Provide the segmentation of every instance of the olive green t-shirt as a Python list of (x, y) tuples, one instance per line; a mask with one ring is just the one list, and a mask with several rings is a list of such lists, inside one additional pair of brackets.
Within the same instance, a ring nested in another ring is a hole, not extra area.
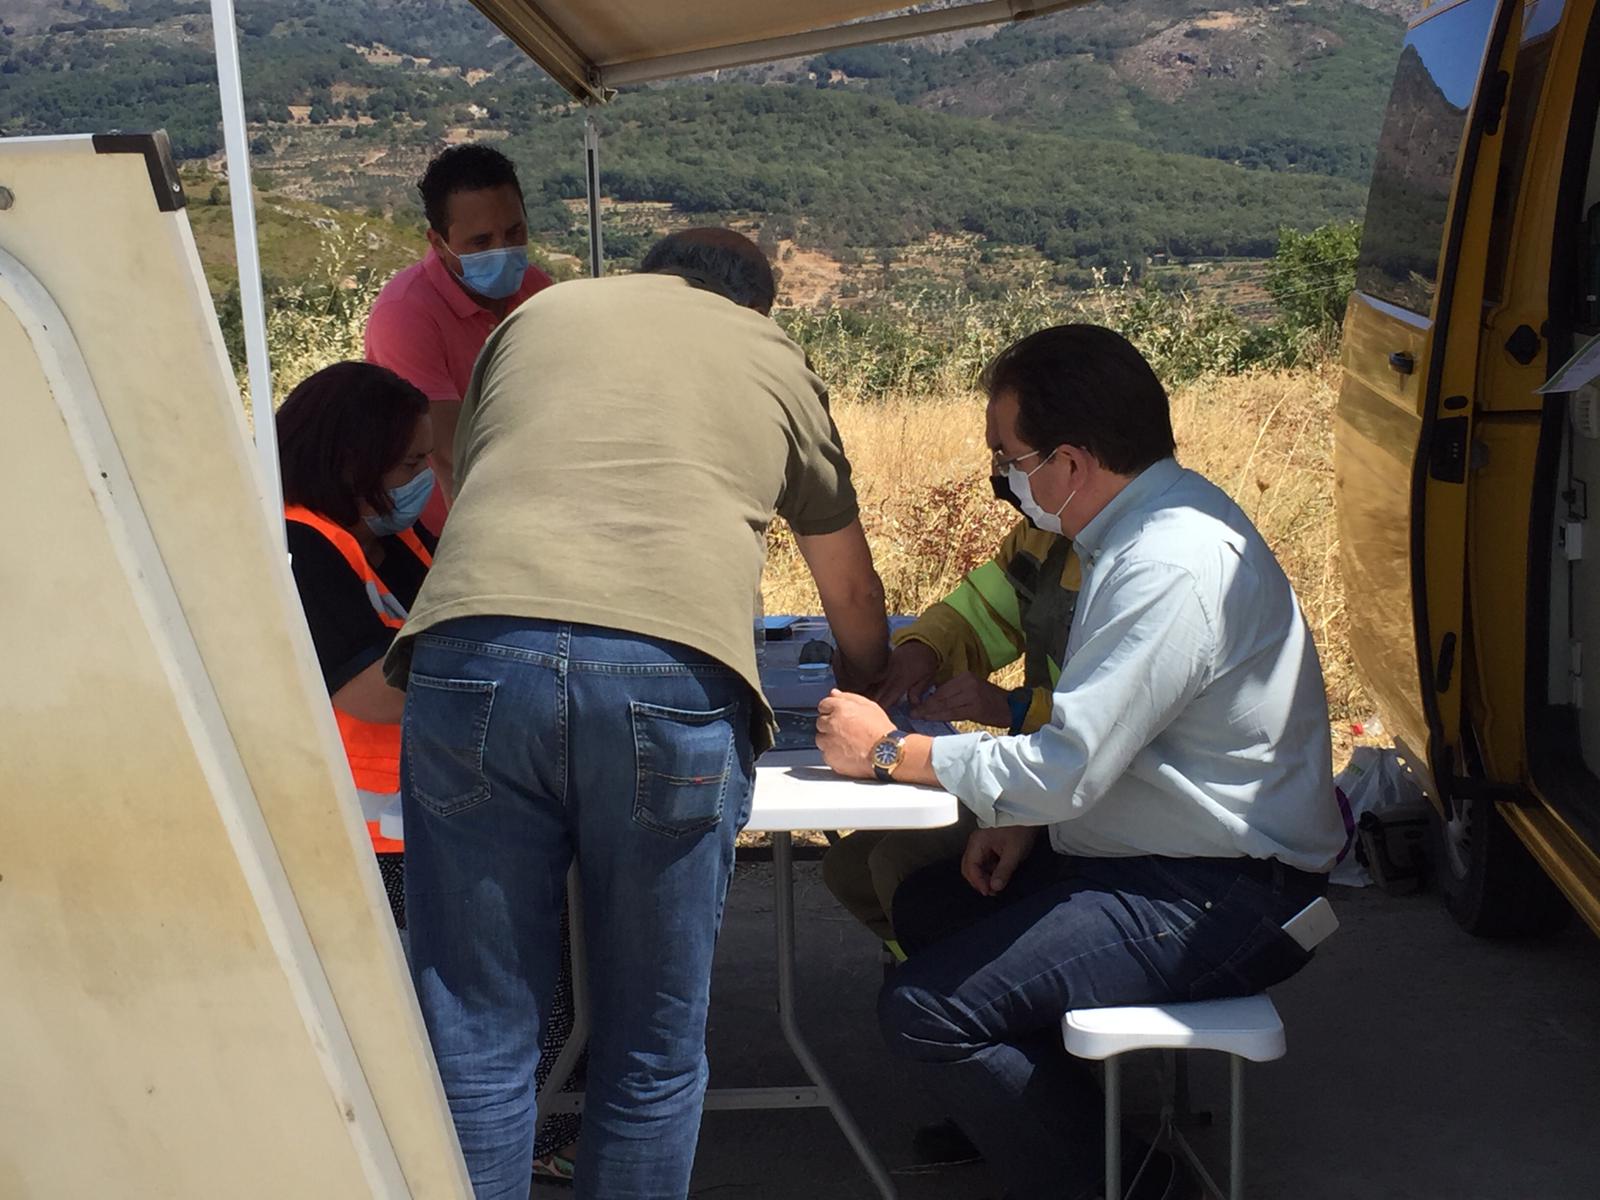
[[(562, 283), (533, 296), (500, 325), (482, 350), (463, 404), (455, 447), (457, 494), (427, 578), (385, 664), (389, 681), (404, 686), (415, 635), (452, 618), (488, 615), (567, 621), (627, 631), (681, 643), (733, 667), (760, 694), (751, 628), (770, 520), (776, 511), (801, 535), (827, 534), (847, 526), (859, 513), (847, 459), (828, 411), (824, 385), (807, 367), (803, 353), (773, 321), (678, 276), (650, 273)], [(756, 740), (763, 749), (770, 715), (759, 705)]]

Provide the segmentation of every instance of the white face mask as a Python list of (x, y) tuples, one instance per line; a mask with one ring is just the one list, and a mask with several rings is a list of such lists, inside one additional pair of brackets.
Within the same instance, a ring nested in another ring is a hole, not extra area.
[(1022, 510), (1038, 528), (1059, 535), (1063, 533), (1059, 517), (1076, 495), (1076, 488), (1072, 491), (1054, 513), (1046, 513), (1035, 499), (1031, 490), (1031, 476), (1044, 466), (1048, 460), (1047, 456), (1031, 471), (1025, 472), (1016, 466), (1014, 460), (1007, 470), (1008, 480)]

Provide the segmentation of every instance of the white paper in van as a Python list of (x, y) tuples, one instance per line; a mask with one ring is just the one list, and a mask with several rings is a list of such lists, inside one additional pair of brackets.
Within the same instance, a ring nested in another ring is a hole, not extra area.
[(1544, 394), (1573, 392), (1600, 377), (1600, 333), (1586, 342), (1544, 385), (1536, 390), (1536, 394)]

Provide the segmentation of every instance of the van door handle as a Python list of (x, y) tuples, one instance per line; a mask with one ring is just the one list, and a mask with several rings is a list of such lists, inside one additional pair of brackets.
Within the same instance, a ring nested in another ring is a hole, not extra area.
[(1408, 375), (1414, 372), (1415, 365), (1414, 358), (1409, 352), (1398, 351), (1388, 354), (1388, 361), (1391, 368), (1401, 375)]

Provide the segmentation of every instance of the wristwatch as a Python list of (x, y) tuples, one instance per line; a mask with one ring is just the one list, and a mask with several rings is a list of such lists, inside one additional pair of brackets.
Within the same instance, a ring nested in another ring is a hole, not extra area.
[(903, 761), (905, 732), (895, 728), (875, 742), (870, 751), (869, 757), (872, 764), (875, 778), (881, 782), (889, 782)]

